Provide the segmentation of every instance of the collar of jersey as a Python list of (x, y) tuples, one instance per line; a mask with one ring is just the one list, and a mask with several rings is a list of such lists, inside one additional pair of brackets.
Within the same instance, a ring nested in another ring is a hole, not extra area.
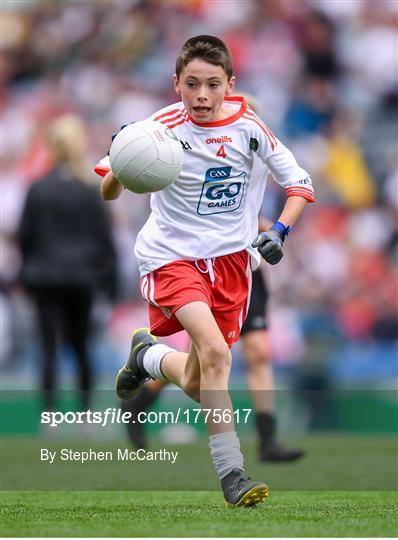
[(196, 121), (187, 113), (189, 121), (198, 126), (207, 128), (214, 127), (218, 127), (225, 126), (231, 124), (241, 117), (244, 113), (246, 111), (247, 105), (244, 97), (236, 96), (225, 96), (224, 101), (234, 102), (240, 102), (241, 104), (240, 108), (237, 112), (230, 116), (224, 119), (218, 121), (214, 121), (201, 123)]

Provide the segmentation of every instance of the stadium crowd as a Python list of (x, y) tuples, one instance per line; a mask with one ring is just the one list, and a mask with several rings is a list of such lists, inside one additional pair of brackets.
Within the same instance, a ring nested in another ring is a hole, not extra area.
[[(356, 374), (362, 374), (363, 351), (376, 346), (374, 359), (382, 358), (384, 346), (393, 347), (397, 337), (398, 188), (397, 129), (398, 106), (397, 5), (393, 0), (378, 0), (376, 10), (372, 1), (282, 0), (87, 1), (8, 1), (3, 7), (3, 29), (0, 43), (3, 68), (2, 99), (1, 257), (2, 361), (11, 372), (20, 366), (21, 343), (29, 332), (25, 317), (31, 315), (19, 282), (20, 256), (15, 236), (28, 187), (50, 169), (50, 154), (43, 135), (49, 122), (64, 113), (75, 113), (84, 121), (89, 144), (86, 157), (87, 176), (93, 183), (98, 182), (91, 168), (108, 150), (111, 133), (127, 122), (143, 119), (159, 108), (176, 100), (170, 78), (177, 50), (188, 36), (202, 33), (220, 35), (232, 48), (239, 90), (255, 95), (266, 123), (283, 139), (313, 176), (317, 199), (295, 228), (286, 244), (284, 263), (267, 269), (273, 298), (270, 310), (272, 347), (276, 362), (287, 364), (312, 359), (319, 363), (341, 361), (343, 351), (361, 345), (353, 359)], [(141, 195), (126, 194), (110, 207), (119, 266), (119, 289), (113, 317), (121, 312), (120, 305), (141, 305), (136, 266), (132, 252), (135, 235), (148, 215), (148, 205)], [(267, 217), (275, 218), (283, 196), (278, 187), (269, 181), (263, 206)], [(393, 360), (382, 373), (375, 364), (371, 369), (373, 376), (397, 375)]]

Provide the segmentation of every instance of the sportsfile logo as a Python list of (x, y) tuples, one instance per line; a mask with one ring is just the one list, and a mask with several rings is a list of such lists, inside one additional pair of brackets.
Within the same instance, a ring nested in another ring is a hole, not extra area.
[(213, 138), (207, 138), (205, 142), (207, 143), (205, 144), (219, 144), (230, 143), (232, 142), (232, 138), (229, 136), (221, 136), (223, 137)]
[(246, 173), (243, 172), (238, 175), (232, 175), (232, 167), (219, 167), (208, 169), (205, 174), (205, 180), (202, 189), (197, 209), (198, 215), (204, 215), (215, 214), (234, 211), (240, 207), (244, 192)]

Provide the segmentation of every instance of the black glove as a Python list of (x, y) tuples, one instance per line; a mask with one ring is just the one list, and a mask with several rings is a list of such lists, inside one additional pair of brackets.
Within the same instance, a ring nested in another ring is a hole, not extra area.
[(260, 233), (255, 239), (251, 245), (255, 248), (257, 248), (262, 257), (270, 264), (275, 265), (282, 259), (283, 255), (282, 247), (285, 239), (292, 227), (286, 227), (281, 222), (277, 222), (272, 225), (272, 227), (265, 232)]

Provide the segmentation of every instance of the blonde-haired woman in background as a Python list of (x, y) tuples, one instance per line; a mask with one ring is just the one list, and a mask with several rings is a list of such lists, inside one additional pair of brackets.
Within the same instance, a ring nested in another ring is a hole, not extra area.
[(42, 375), (43, 405), (48, 410), (55, 408), (56, 373), (56, 354), (59, 337), (63, 336), (73, 350), (77, 359), (81, 404), (85, 410), (89, 407), (90, 391), (93, 385), (87, 344), (89, 335), (91, 310), (95, 291), (101, 288), (114, 295), (116, 284), (116, 259), (109, 220), (102, 201), (96, 190), (90, 185), (84, 164), (85, 148), (85, 133), (82, 121), (76, 115), (68, 114), (58, 118), (48, 127), (47, 138), (52, 153), (53, 163), (51, 171), (32, 185), (28, 192), (18, 232), (18, 238), (22, 255), (21, 281), (32, 297), (37, 309), (39, 333), (43, 352)]

